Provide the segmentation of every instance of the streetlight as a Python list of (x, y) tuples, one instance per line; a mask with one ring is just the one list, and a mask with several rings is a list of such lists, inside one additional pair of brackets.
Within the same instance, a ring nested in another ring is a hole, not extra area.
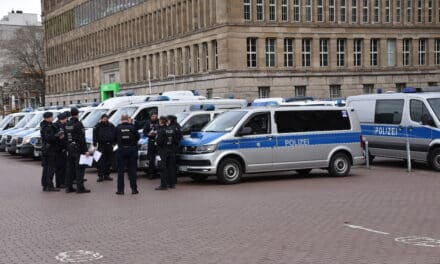
[(173, 78), (173, 89), (175, 92), (176, 88), (176, 75), (172, 74), (170, 74), (166, 77), (171, 78)]

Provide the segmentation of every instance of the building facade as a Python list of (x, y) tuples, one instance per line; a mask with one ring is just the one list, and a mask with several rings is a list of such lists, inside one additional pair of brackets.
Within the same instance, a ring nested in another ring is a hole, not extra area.
[(121, 84), (122, 89), (141, 94), (162, 92), (168, 90), (196, 90), (209, 97), (223, 97), (232, 95), (249, 99), (272, 96), (313, 96), (321, 98), (338, 98), (356, 94), (374, 92), (378, 88), (395, 91), (408, 86), (434, 86), (440, 83), (440, 0), (66, 0), (62, 1), (42, 0), (46, 39), (47, 69), (47, 101), (53, 104), (67, 104), (95, 100), (99, 100), (99, 87), (103, 84), (116, 82)]

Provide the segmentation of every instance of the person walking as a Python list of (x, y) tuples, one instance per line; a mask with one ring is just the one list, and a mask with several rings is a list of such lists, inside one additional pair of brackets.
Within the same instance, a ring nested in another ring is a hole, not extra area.
[(159, 123), (158, 116), (156, 112), (153, 112), (150, 117), (150, 118), (146, 123), (143, 130), (143, 134), (148, 137), (148, 148), (147, 157), (149, 162), (148, 172), (148, 176), (151, 180), (157, 177), (157, 169), (155, 164), (156, 162), (157, 150), (156, 141), (157, 131), (159, 127)]
[(54, 124), (55, 129), (58, 136), (57, 140), (56, 149), (56, 167), (55, 176), (56, 174), (55, 180), (57, 188), (65, 188), (66, 162), (67, 164), (67, 140), (65, 134), (65, 127), (68, 118), (66, 113), (60, 113), (58, 116), (58, 120)]
[[(89, 193), (91, 190), (86, 189), (84, 185), (85, 166), (79, 164), (80, 158), (81, 155), (90, 156), (85, 139), (85, 135), (84, 128), (83, 124), (78, 120), (79, 112), (77, 108), (71, 108), (71, 118), (67, 123), (65, 129), (66, 129), (67, 145), (67, 161), (66, 184), (66, 193), (76, 192), (79, 193)], [(76, 179), (77, 189), (73, 188), (73, 180)]]
[(117, 195), (123, 195), (125, 190), (125, 186), (124, 179), (125, 170), (127, 170), (128, 175), (132, 192), (132, 194), (137, 194), (139, 193), (137, 185), (137, 177), (136, 173), (137, 169), (137, 160), (138, 152), (137, 145), (140, 138), (139, 134), (134, 125), (130, 123), (130, 119), (128, 115), (124, 114), (121, 117), (121, 123), (116, 127), (115, 134), (115, 140), (118, 146), (117, 157), (118, 176), (117, 183)]
[(113, 150), (114, 140), (115, 126), (107, 119), (109, 119), (108, 115), (104, 114), (101, 118), (100, 122), (94, 127), (93, 134), (93, 146), (102, 154), (97, 164), (98, 170), (98, 178), (97, 182), (107, 181), (111, 181), (113, 180), (110, 176), (112, 164), (113, 164)]
[(161, 180), (160, 186), (155, 189), (159, 191), (163, 190), (167, 190), (169, 188), (175, 188), (176, 165), (175, 145), (177, 144), (178, 138), (178, 132), (175, 126), (169, 126), (167, 118), (161, 116), (159, 121), (160, 127), (158, 131), (157, 139), (156, 140), (160, 159), (159, 163)]
[(42, 142), (42, 177), (41, 182), (44, 192), (57, 192), (61, 190), (54, 187), (53, 181), (53, 177), (55, 173), (56, 165), (56, 153), (57, 135), (56, 129), (53, 124), (53, 112), (46, 112), (42, 115), (44, 120), (40, 123), (40, 131)]

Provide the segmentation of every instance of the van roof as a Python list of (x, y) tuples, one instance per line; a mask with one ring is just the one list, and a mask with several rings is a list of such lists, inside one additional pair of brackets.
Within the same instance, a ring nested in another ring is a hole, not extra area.
[(363, 95), (351, 96), (347, 98), (347, 101), (357, 100), (374, 99), (400, 99), (413, 98), (415, 97), (428, 99), (429, 98), (440, 98), (440, 93), (438, 92), (425, 92), (421, 93), (394, 93), (374, 94), (367, 94)]
[(339, 110), (337, 111), (346, 110), (352, 110), (352, 108), (344, 106), (339, 107), (331, 106), (322, 106), (308, 105), (310, 106), (304, 105), (301, 105), (297, 106), (278, 106), (258, 107), (251, 107), (243, 109), (233, 109), (229, 111), (240, 111), (257, 112), (271, 110), (287, 111), (290, 110), (302, 111), (307, 110), (307, 111), (326, 110)]
[(137, 103), (129, 105), (125, 105), (116, 108), (135, 107), (139, 107), (152, 105), (165, 105), (184, 104), (190, 105), (195, 104), (214, 104), (222, 101), (227, 102), (240, 102), (240, 101), (244, 104), (245, 102), (247, 106), (247, 101), (243, 99), (205, 99), (201, 100), (195, 99), (194, 100), (170, 101), (156, 101)]

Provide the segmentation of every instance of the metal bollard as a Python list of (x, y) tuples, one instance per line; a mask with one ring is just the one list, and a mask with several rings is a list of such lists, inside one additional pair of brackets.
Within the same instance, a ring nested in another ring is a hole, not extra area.
[(368, 141), (365, 141), (365, 151), (366, 161), (366, 165), (367, 169), (370, 169), (370, 165), (369, 154), (370, 156), (369, 151), (369, 146)]
[(409, 174), (412, 170), (411, 158), (410, 147), (410, 142), (408, 137), (407, 136), (406, 143), (407, 159), (407, 172), (409, 172)]

